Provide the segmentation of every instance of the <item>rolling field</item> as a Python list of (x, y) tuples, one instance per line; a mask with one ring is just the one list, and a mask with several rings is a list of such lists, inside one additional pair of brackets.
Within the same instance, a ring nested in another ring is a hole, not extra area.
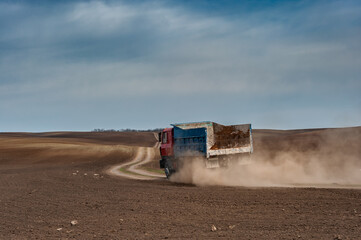
[[(359, 178), (361, 174), (361, 126), (357, 128), (298, 130), (281, 131), (273, 130), (254, 130), (255, 151), (253, 159), (258, 167), (245, 172), (243, 176), (208, 182), (193, 180), (188, 183), (179, 183), (159, 178), (144, 181), (108, 175), (106, 171), (111, 166), (128, 162), (135, 158), (139, 148), (153, 148), (157, 142), (152, 132), (92, 133), (65, 132), (51, 133), (0, 133), (0, 239), (190, 239), (213, 239), (217, 238), (232, 239), (361, 239), (361, 194)], [(146, 168), (156, 168), (159, 156), (154, 148), (153, 160), (147, 162)], [(73, 220), (77, 221), (77, 225), (71, 226)], [(258, 171), (263, 165), (268, 167)]]

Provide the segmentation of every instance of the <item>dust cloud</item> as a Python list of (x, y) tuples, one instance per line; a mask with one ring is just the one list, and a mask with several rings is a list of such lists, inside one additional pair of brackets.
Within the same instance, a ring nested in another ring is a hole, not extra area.
[(303, 187), (307, 186), (322, 187), (352, 187), (361, 188), (361, 128), (348, 128), (346, 129), (330, 129), (294, 131), (289, 132), (285, 131), (277, 131), (269, 132), (261, 130), (255, 133), (254, 137), (255, 141), (255, 151), (249, 164), (236, 164), (226, 168), (208, 169), (204, 167), (203, 159), (187, 159), (183, 164), (180, 170), (171, 177), (171, 181), (189, 183), (199, 185), (215, 185), (238, 186), (256, 187), (285, 186), (293, 187), (298, 186)]

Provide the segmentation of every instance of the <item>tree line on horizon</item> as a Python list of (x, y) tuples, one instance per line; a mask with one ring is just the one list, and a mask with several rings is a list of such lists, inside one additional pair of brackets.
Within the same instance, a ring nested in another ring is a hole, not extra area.
[(92, 132), (158, 132), (163, 130), (162, 128), (148, 129), (147, 130), (133, 129), (128, 128), (126, 129), (108, 129), (96, 128), (98, 129), (93, 129)]

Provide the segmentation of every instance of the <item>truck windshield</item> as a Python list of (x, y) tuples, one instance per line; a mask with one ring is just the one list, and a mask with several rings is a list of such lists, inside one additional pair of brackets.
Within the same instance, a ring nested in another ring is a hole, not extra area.
[(167, 143), (167, 132), (163, 132), (162, 137), (162, 142), (163, 144)]

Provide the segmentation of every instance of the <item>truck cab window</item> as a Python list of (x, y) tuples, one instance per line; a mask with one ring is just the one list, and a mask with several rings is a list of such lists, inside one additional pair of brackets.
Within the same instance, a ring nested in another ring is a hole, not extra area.
[(165, 144), (167, 143), (167, 132), (163, 132), (162, 137), (162, 143)]

